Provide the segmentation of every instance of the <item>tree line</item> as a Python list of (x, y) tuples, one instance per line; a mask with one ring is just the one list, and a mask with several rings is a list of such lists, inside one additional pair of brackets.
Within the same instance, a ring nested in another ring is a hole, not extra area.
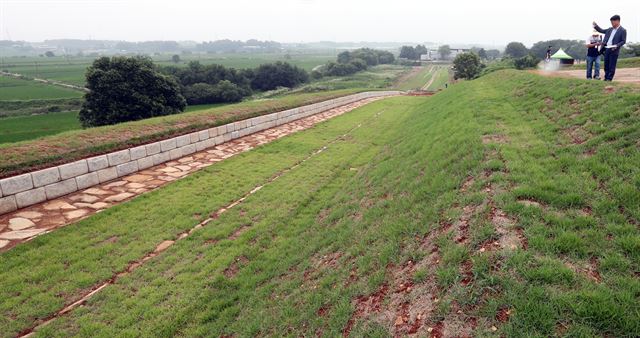
[(344, 51), (338, 54), (335, 62), (329, 62), (318, 70), (313, 71), (311, 75), (314, 78), (320, 78), (324, 76), (347, 76), (365, 70), (369, 67), (381, 64), (393, 64), (395, 61), (395, 56), (390, 51), (377, 50), (369, 48), (361, 48), (351, 51)]
[(158, 116), (173, 114), (183, 111), (186, 105), (237, 102), (257, 91), (267, 91), (282, 87), (294, 87), (309, 81), (309, 74), (303, 69), (285, 62), (278, 62), (261, 65), (257, 68), (239, 70), (215, 64), (203, 65), (197, 61), (192, 61), (185, 67), (155, 65), (149, 57), (143, 56), (128, 57), (116, 56), (97, 58), (87, 70), (86, 76), (88, 92), (78, 118), (84, 127), (106, 125)]

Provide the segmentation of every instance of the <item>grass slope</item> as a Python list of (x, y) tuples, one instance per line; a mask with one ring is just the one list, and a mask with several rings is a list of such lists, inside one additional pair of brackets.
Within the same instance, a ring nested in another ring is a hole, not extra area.
[[(305, 131), (230, 159), (177, 182), (0, 254), (0, 304), (2, 335), (11, 336), (74, 299), (78, 293), (107, 278), (163, 241), (194, 225), (207, 215), (342, 135), (339, 141), (257, 192), (204, 227), (93, 297), (86, 305), (54, 321), (39, 332), (41, 336), (293, 336), (340, 336), (346, 327), (351, 336), (391, 336), (408, 334), (414, 321), (426, 336), (426, 327), (453, 335), (502, 336), (638, 336), (640, 332), (640, 229), (640, 152), (637, 145), (640, 131), (640, 104), (638, 88), (614, 84), (614, 92), (607, 91), (602, 83), (542, 77), (518, 71), (500, 71), (473, 81), (459, 83), (432, 97), (403, 97), (379, 101)], [(362, 305), (379, 298), (376, 310), (363, 310)]]
[[(619, 59), (617, 63), (617, 68), (640, 68), (640, 57), (631, 57), (633, 58), (629, 58)], [(575, 65), (570, 68), (574, 69), (586, 69), (586, 63), (583, 62), (583, 63)]]

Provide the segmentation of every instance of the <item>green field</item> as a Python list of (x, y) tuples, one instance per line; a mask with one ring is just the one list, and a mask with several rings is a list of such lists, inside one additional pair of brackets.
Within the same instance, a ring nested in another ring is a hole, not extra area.
[(77, 117), (78, 112), (60, 112), (41, 115), (10, 117), (0, 119), (0, 144), (5, 143), (9, 143), (33, 139), (49, 135), (57, 134), (62, 132), (81, 128), (80, 124)]
[[(328, 61), (335, 60), (336, 55), (332, 53), (310, 54), (302, 54), (291, 52), (288, 58), (286, 53), (255, 54), (203, 54), (181, 55), (182, 62), (176, 64), (171, 61), (172, 54), (153, 56), (155, 62), (162, 65), (170, 65), (185, 66), (190, 61), (199, 61), (203, 64), (220, 64), (228, 67), (241, 68), (255, 68), (261, 64), (279, 61), (285, 61), (310, 71), (316, 66), (324, 64)], [(7, 71), (24, 75), (30, 77), (49, 79), (82, 86), (85, 82), (85, 70), (95, 59), (91, 57), (71, 57), (67, 58), (60, 56), (58, 57), (15, 57), (3, 58), (0, 68)]]
[(0, 76), (0, 100), (39, 100), (48, 99), (71, 98), (81, 97), (84, 94), (80, 91), (74, 90), (37, 82), (30, 80), (26, 80), (4, 76)]
[(544, 77), (517, 71), (499, 71), (473, 81), (460, 82), (431, 97), (399, 97), (376, 102), (316, 126), (216, 164), (186, 178), (0, 254), (0, 336), (12, 336), (45, 318), (154, 250), (160, 242), (171, 240), (258, 186), (264, 187), (187, 237), (97, 293), (85, 305), (59, 317), (35, 333), (42, 337), (95, 336), (325, 336), (380, 337), (448, 334), (452, 336), (521, 337), (636, 337), (640, 335), (640, 152), (636, 144), (640, 136), (640, 89), (613, 83), (615, 91), (605, 91), (603, 83)]

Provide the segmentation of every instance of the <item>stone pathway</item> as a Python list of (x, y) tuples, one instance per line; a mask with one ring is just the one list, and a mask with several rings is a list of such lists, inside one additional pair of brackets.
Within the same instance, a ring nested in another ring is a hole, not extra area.
[(58, 228), (80, 220), (100, 211), (133, 198), (139, 195), (162, 186), (222, 160), (285, 136), (311, 127), (317, 124), (382, 98), (369, 98), (339, 107), (276, 127), (236, 139), (173, 161), (156, 166), (68, 195), (22, 209), (0, 216), (0, 252), (8, 250), (16, 245)]

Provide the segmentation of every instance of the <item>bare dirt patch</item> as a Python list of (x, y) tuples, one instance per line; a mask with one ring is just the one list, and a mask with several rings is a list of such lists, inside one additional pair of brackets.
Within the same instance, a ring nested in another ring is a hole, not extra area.
[(508, 138), (504, 135), (498, 134), (494, 134), (490, 135), (484, 135), (482, 138), (482, 142), (483, 144), (487, 144), (494, 143), (503, 144), (508, 142)]
[(239, 271), (241, 266), (247, 265), (246, 264), (250, 261), (245, 256), (241, 256), (236, 258), (235, 258), (231, 265), (224, 270), (223, 275), (228, 278), (233, 278)]

